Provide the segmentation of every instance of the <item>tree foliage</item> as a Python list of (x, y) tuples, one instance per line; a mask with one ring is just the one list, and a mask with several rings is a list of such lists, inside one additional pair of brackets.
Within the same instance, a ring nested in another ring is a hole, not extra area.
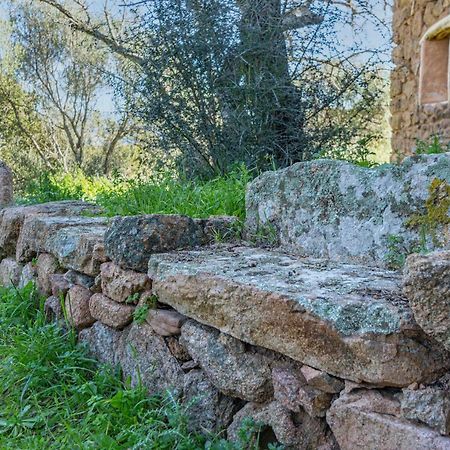
[(135, 114), (146, 124), (153, 138), (153, 145), (176, 157), (182, 167), (196, 173), (221, 173), (241, 162), (252, 168), (265, 169), (274, 165), (280, 167), (344, 149), (352, 149), (377, 138), (375, 122), (382, 120), (379, 113), (382, 89), (373, 89), (380, 81), (376, 51), (357, 44), (350, 46), (336, 42), (336, 30), (339, 26), (362, 27), (369, 21), (375, 22), (381, 33), (384, 23), (377, 22), (375, 2), (361, 0), (353, 2), (274, 0), (145, 0), (125, 3), (126, 20), (117, 27), (106, 9), (104, 21), (95, 20), (84, 2), (75, 2), (82, 7), (72, 11), (57, 0), (38, 0), (54, 7), (67, 19), (71, 26), (104, 43), (114, 52), (129, 60), (133, 77), (118, 77), (118, 84)]

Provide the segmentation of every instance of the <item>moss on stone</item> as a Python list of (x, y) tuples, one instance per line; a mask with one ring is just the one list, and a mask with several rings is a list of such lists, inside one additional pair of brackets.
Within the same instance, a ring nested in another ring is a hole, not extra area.
[(445, 243), (439, 241), (437, 234), (442, 228), (450, 225), (450, 218), (449, 214), (450, 206), (450, 186), (447, 181), (439, 178), (434, 178), (430, 184), (428, 190), (429, 195), (425, 203), (426, 212), (422, 214), (415, 214), (408, 220), (407, 225), (410, 227), (420, 229), (425, 238), (428, 236), (433, 240), (434, 245), (441, 246), (445, 244)]

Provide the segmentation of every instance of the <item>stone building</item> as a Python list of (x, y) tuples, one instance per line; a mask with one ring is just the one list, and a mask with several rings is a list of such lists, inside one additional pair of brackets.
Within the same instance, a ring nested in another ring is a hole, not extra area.
[(394, 40), (393, 61), (395, 68), (392, 74), (391, 94), (392, 126), (393, 135), (392, 144), (394, 161), (410, 153), (416, 148), (417, 139), (428, 140), (437, 134), (444, 143), (450, 141), (449, 68), (450, 4), (450, 0), (395, 0), (393, 23)]

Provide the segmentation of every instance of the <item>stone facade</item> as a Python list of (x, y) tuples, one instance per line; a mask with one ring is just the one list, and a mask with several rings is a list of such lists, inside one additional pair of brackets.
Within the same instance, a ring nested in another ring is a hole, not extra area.
[[(397, 160), (413, 152), (416, 146), (417, 140), (429, 140), (434, 135), (438, 135), (446, 144), (450, 139), (450, 111), (447, 91), (447, 101), (440, 102), (438, 96), (434, 99), (421, 94), (420, 78), (423, 77), (424, 89), (429, 82), (424, 76), (426, 70), (431, 70), (431, 75), (435, 77), (448, 77), (448, 38), (436, 45), (447, 47), (442, 49), (421, 49), (431, 41), (426, 41), (421, 46), (421, 40), (426, 32), (436, 23), (450, 14), (450, 0), (396, 0), (394, 8), (393, 23), (394, 39), (393, 62), (395, 66), (391, 79), (391, 105), (392, 117), (391, 122), (393, 134), (392, 143), (393, 152), (392, 159)], [(433, 55), (434, 50), (437, 56), (443, 50), (443, 57), (436, 59)], [(442, 60), (445, 56), (447, 51), (447, 63)], [(448, 89), (444, 81), (444, 90)]]

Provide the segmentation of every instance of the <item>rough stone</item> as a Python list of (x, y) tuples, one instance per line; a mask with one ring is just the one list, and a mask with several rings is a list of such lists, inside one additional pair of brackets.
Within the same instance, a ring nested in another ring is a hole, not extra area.
[(162, 336), (173, 336), (181, 334), (181, 327), (183, 323), (188, 319), (183, 315), (174, 310), (160, 309), (150, 309), (146, 318), (146, 320), (156, 333)]
[(64, 278), (72, 285), (75, 284), (80, 285), (87, 288), (87, 289), (91, 289), (94, 284), (95, 280), (93, 277), (77, 271), (71, 269), (64, 274)]
[(79, 215), (86, 212), (92, 214), (100, 213), (101, 209), (94, 205), (79, 201), (63, 201), (61, 202), (53, 202), (37, 205), (12, 207), (4, 209), (0, 211), (0, 257), (11, 256), (16, 256), (16, 246), (22, 226), (26, 218), (36, 215), (45, 215), (49, 216), (62, 215)]
[(37, 286), (39, 291), (42, 295), (49, 296), (52, 292), (52, 287), (50, 277), (61, 270), (58, 260), (52, 255), (47, 253), (41, 253), (37, 259), (36, 265), (37, 275)]
[(303, 260), (278, 252), (242, 247), (225, 247), (152, 256), (149, 263), (149, 275), (153, 280), (153, 289), (160, 302), (170, 305), (180, 312), (202, 323), (216, 328), (245, 342), (270, 349), (338, 377), (383, 386), (405, 387), (412, 383), (437, 378), (449, 365), (449, 358), (438, 346), (426, 338), (415, 322), (407, 301), (401, 294), (401, 278), (398, 274), (380, 269), (348, 264), (339, 264), (324, 260)]
[[(45, 252), (54, 253), (57, 257), (59, 252), (62, 259), (67, 256), (68, 261), (69, 255), (74, 253), (74, 242), (69, 239), (67, 241), (61, 240), (55, 241), (58, 233), (62, 233), (61, 230), (67, 228), (78, 228), (78, 231), (72, 230), (75, 236), (79, 230), (85, 230), (91, 227), (98, 227), (107, 224), (108, 219), (101, 217), (54, 216), (40, 215), (30, 215), (24, 220), (17, 243), (16, 252), (16, 259), (19, 261), (29, 261), (39, 253)], [(77, 267), (70, 267), (78, 269)]]
[(118, 302), (124, 302), (132, 296), (151, 289), (151, 280), (144, 274), (135, 271), (123, 269), (114, 263), (110, 262), (106, 262), (101, 265), (101, 284), (103, 293), (112, 299)]
[(13, 175), (11, 170), (4, 162), (0, 161), (0, 209), (4, 208), (8, 206), (12, 203), (13, 199)]
[(99, 322), (95, 322), (92, 327), (84, 329), (79, 334), (79, 341), (87, 345), (92, 356), (101, 363), (108, 364), (115, 367), (118, 363), (118, 354), (117, 354), (122, 333)]
[(118, 356), (123, 373), (125, 379), (129, 377), (133, 387), (138, 386), (141, 380), (143, 386), (146, 388), (150, 395), (170, 390), (176, 395), (181, 394), (184, 383), (184, 373), (176, 360), (167, 347), (163, 338), (154, 333), (150, 326), (146, 323), (139, 325), (134, 323), (123, 332), (120, 342)]
[[(246, 234), (251, 236), (272, 228), (283, 248), (307, 256), (331, 259), (335, 261), (354, 262), (379, 265), (385, 262), (389, 251), (388, 244), (390, 236), (401, 236), (404, 248), (415, 248), (421, 241), (420, 230), (407, 225), (413, 215), (423, 211), (429, 194), (428, 189), (433, 179), (439, 178), (450, 183), (450, 153), (409, 157), (400, 165), (386, 165), (372, 169), (363, 168), (346, 162), (334, 160), (317, 160), (300, 163), (278, 171), (264, 173), (248, 185), (246, 200), (247, 209)], [(437, 233), (449, 236), (450, 226), (443, 226)], [(427, 245), (432, 248), (431, 238)]]
[(344, 395), (334, 402), (327, 414), (327, 421), (339, 445), (342, 450), (365, 450), (369, 449), (386, 450), (409, 450), (413, 449), (430, 450), (448, 450), (450, 446), (450, 438), (443, 437), (437, 432), (421, 425), (416, 424), (397, 417), (400, 407), (398, 400), (385, 397), (375, 391), (358, 391), (351, 394)]
[(28, 262), (30, 263), (25, 264), (22, 270), (22, 272), (20, 276), (19, 284), (19, 288), (23, 288), (24, 287), (30, 283), (35, 283), (37, 278), (37, 271), (35, 266), (32, 262)]
[(420, 422), (427, 425), (436, 430), (443, 435), (450, 435), (450, 392), (441, 389), (431, 388), (418, 390), (403, 390), (403, 394), (401, 400), (401, 413), (404, 418)]
[(108, 260), (104, 254), (103, 239), (106, 230), (105, 219), (100, 218), (100, 225), (90, 223), (85, 226), (72, 226), (61, 228), (49, 239), (45, 243), (45, 249), (56, 256), (64, 267), (78, 271), (90, 276), (95, 277), (100, 271), (100, 265)]
[(265, 404), (248, 403), (235, 415), (232, 423), (228, 429), (228, 438), (233, 441), (239, 442), (239, 438), (238, 433), (242, 426), (245, 419), (250, 419), (261, 426), (260, 441), (261, 448), (267, 448), (267, 444), (271, 443), (284, 445), (290, 448), (309, 450), (332, 449), (337, 449), (333, 442), (333, 438), (327, 432), (325, 422), (321, 419), (311, 417), (304, 412), (294, 413), (285, 408), (281, 403), (275, 401)]
[(261, 356), (244, 350), (241, 342), (229, 336), (220, 335), (218, 331), (190, 320), (183, 325), (180, 341), (186, 348), (193, 359), (198, 362), (211, 381), (220, 391), (229, 396), (236, 397), (249, 401), (262, 402), (269, 399), (272, 394), (271, 371), (267, 360)]
[(143, 215), (145, 216), (116, 217), (106, 233), (105, 238), (105, 250), (110, 259), (124, 268), (146, 272), (149, 257), (155, 253), (160, 253), (183, 248), (189, 248), (201, 244), (203, 236), (202, 229), (189, 217), (177, 215)]
[(191, 357), (188, 352), (186, 348), (180, 343), (178, 338), (174, 337), (166, 337), (165, 341), (169, 350), (174, 357), (181, 363), (187, 362), (191, 360)]
[(404, 272), (404, 293), (408, 298), (416, 320), (420, 327), (428, 334), (440, 342), (450, 351), (450, 251), (433, 252), (427, 255), (420, 255), (416, 254), (408, 257)]
[(70, 324), (78, 330), (91, 326), (95, 321), (90, 312), (89, 305), (89, 301), (91, 294), (89, 290), (81, 286), (75, 285), (70, 288), (67, 294), (65, 304), (66, 313)]
[(324, 392), (330, 393), (332, 394), (337, 393), (344, 389), (344, 383), (343, 381), (331, 376), (325, 372), (324, 372), (305, 365), (301, 368), (301, 372), (307, 384), (311, 386)]
[(303, 409), (311, 416), (324, 417), (331, 403), (332, 395), (324, 392), (308, 385), (302, 374), (291, 369), (285, 368), (274, 368), (272, 372), (273, 377), (274, 395), (275, 399), (279, 401), (282, 405), (292, 411), (299, 412)]
[(14, 258), (6, 258), (1, 261), (0, 266), (0, 285), (7, 286), (18, 286), (22, 272), (23, 266), (17, 262)]
[(98, 320), (104, 324), (116, 329), (122, 329), (131, 323), (133, 318), (133, 313), (135, 309), (135, 306), (116, 302), (102, 294), (99, 293), (92, 295), (89, 301), (89, 307), (91, 315), (94, 319)]
[(183, 402), (189, 406), (187, 411), (188, 419), (188, 426), (190, 430), (203, 433), (216, 433), (226, 429), (231, 422), (237, 405), (236, 401), (221, 394), (208, 379), (202, 371), (198, 370), (193, 370), (184, 376), (184, 389)]
[(66, 297), (65, 296), (72, 285), (65, 277), (64, 274), (52, 274), (49, 278), (51, 289), (52, 295), (58, 297), (62, 296)]
[(45, 315), (49, 321), (55, 321), (63, 319), (64, 317), (63, 309), (59, 298), (53, 295), (46, 299), (44, 306), (44, 311)]

